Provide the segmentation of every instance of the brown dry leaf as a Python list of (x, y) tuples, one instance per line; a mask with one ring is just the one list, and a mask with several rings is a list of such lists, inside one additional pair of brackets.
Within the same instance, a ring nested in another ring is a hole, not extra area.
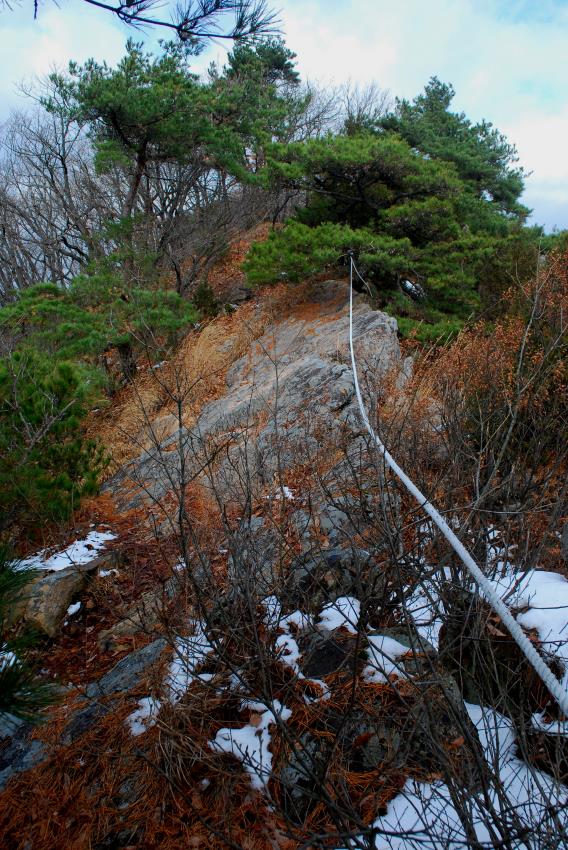
[(201, 833), (190, 837), (187, 841), (187, 848), (205, 848), (209, 846), (209, 835)]

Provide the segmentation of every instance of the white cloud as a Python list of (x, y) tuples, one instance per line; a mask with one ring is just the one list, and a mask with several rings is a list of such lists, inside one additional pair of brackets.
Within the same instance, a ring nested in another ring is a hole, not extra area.
[[(457, 92), (454, 106), (474, 120), (489, 119), (517, 145), (523, 165), (534, 172), (527, 185), (527, 204), (536, 208), (535, 220), (568, 227), (568, 173), (562, 147), (568, 145), (568, 65), (564, 58), (568, 34), (568, 5), (565, 0), (416, 0), (349, 0), (281, 0), (283, 29), (289, 46), (297, 53), (302, 74), (316, 81), (337, 82), (349, 79), (366, 82), (372, 80), (393, 93), (412, 99), (433, 74), (453, 83)], [(6, 116), (8, 105), (16, 105), (14, 83), (27, 76), (46, 73), (54, 63), (64, 67), (71, 58), (81, 61), (91, 55), (113, 62), (121, 55), (127, 35), (136, 34), (115, 22), (110, 15), (76, 0), (59, 8), (42, 5), (39, 22), (32, 19), (31, 0), (25, 0), (22, 8), (0, 14), (0, 52), (3, 58), (4, 79), (0, 84), (0, 120)], [(222, 46), (214, 45), (194, 63), (197, 70), (204, 70), (211, 59), (224, 57)]]
[(0, 121), (6, 118), (10, 108), (20, 108), (27, 104), (18, 92), (18, 85), (23, 81), (30, 83), (34, 78), (44, 76), (55, 67), (65, 68), (71, 59), (81, 62), (92, 56), (114, 64), (123, 52), (127, 33), (110, 16), (83, 3), (75, 3), (72, 8), (65, 6), (61, 8), (41, 6), (38, 19), (34, 21), (32, 0), (25, 0), (23, 6), (11, 10), (3, 10), (0, 14), (0, 52), (2, 56), (3, 74), (0, 83)]
[(568, 103), (560, 111), (547, 114), (543, 112), (536, 112), (520, 115), (517, 121), (503, 128), (509, 138), (515, 141), (522, 164), (532, 173), (526, 182), (525, 203), (535, 211), (533, 217), (536, 222), (545, 225), (549, 229), (556, 225), (560, 227), (568, 227), (568, 158), (566, 154), (568, 143)]
[(351, 79), (365, 82), (371, 80), (401, 96), (414, 97), (433, 74), (454, 84), (457, 92), (453, 108), (464, 111), (473, 120), (487, 119), (504, 132), (519, 149), (522, 164), (534, 173), (527, 182), (526, 203), (535, 209), (535, 221), (568, 228), (568, 161), (563, 150), (568, 144), (568, 65), (564, 60), (568, 31), (568, 8), (564, 2), (531, 3), (526, 0), (459, 0), (429, 0), (402, 0), (396, 5), (388, 0), (353, 0), (348, 4), (335, 0), (289, 0), (282, 16), (289, 46), (298, 53), (300, 69), (307, 76), (327, 82)]

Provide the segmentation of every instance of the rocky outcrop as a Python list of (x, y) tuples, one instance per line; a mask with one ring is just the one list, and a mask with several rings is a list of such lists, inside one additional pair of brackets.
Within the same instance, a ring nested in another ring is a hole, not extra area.
[(75, 564), (56, 570), (37, 570), (37, 575), (26, 585), (19, 600), (10, 612), (10, 620), (13, 625), (23, 622), (47, 637), (54, 638), (59, 631), (69, 607), (84, 590), (90, 578), (98, 571), (116, 566), (119, 557), (116, 552), (109, 552), (82, 563)]
[(108, 629), (102, 630), (97, 637), (97, 645), (104, 651), (114, 650), (123, 646), (124, 642), (137, 635), (144, 634), (152, 635), (156, 631), (169, 603), (174, 597), (179, 589), (179, 583), (175, 576), (162, 586), (144, 593), (126, 613), (124, 617)]
[[(293, 465), (312, 459), (320, 447), (318, 428), (323, 425), (328, 431), (348, 427), (356, 432), (360, 427), (356, 409), (354, 385), (348, 358), (348, 289), (344, 282), (328, 281), (315, 287), (310, 299), (286, 318), (271, 324), (249, 353), (235, 362), (226, 377), (227, 391), (223, 396), (204, 406), (194, 426), (179, 430), (139, 456), (106, 485), (126, 508), (160, 500), (175, 487), (183, 472), (186, 479), (214, 457), (216, 473), (210, 483), (222, 498), (238, 495), (244, 487), (266, 486)], [(363, 296), (357, 296), (354, 309), (353, 330), (356, 350), (364, 382), (372, 402), (382, 378), (400, 359), (396, 320), (371, 308)], [(139, 485), (133, 493), (132, 482)]]
[(51, 638), (55, 637), (64, 619), (66, 613), (70, 605), (86, 586), (88, 575), (86, 571), (70, 567), (55, 572), (51, 572), (33, 581), (28, 588), (26, 594), (27, 600), (23, 618), (27, 624)]

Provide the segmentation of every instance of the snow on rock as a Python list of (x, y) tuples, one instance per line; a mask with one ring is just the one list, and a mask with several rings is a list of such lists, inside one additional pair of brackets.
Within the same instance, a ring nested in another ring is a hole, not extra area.
[(95, 559), (110, 540), (115, 539), (116, 535), (110, 532), (100, 531), (90, 531), (86, 538), (76, 541), (62, 551), (51, 555), (45, 550), (41, 550), (34, 555), (17, 563), (18, 570), (29, 569), (52, 571), (58, 571), (69, 567), (85, 564)]
[(136, 710), (126, 718), (126, 723), (129, 727), (132, 735), (137, 736), (144, 733), (150, 726), (154, 725), (161, 706), (160, 701), (152, 697), (148, 696), (140, 699)]
[(291, 625), (299, 631), (305, 631), (312, 627), (313, 623), (310, 615), (298, 610), (286, 615), (282, 615), (282, 606), (280, 601), (277, 596), (271, 595), (262, 600), (262, 604), (265, 609), (266, 613), (263, 620), (268, 627), (273, 629), (280, 628), (289, 633)]
[(75, 615), (81, 609), (82, 603), (79, 601), (76, 602), (71, 604), (68, 608), (66, 613), (66, 617), (71, 617)]
[(243, 763), (245, 769), (250, 776), (252, 789), (262, 790), (270, 778), (272, 770), (272, 754), (270, 750), (271, 739), (270, 726), (279, 722), (287, 722), (291, 716), (291, 710), (282, 706), (278, 700), (274, 700), (271, 711), (262, 704), (254, 703), (247, 704), (256, 712), (251, 718), (251, 722), (239, 729), (222, 728), (218, 731), (214, 740), (209, 741), (209, 746), (213, 751), (232, 754)]
[(274, 497), (276, 500), (284, 498), (284, 499), (293, 501), (295, 500), (295, 496), (292, 490), (287, 486), (283, 486), (282, 489), (277, 492)]
[(277, 652), (278, 660), (285, 664), (293, 670), (299, 678), (305, 678), (300, 668), (299, 662), (301, 655), (297, 642), (290, 634), (282, 634), (276, 638), (275, 647)]
[[(494, 710), (466, 703), (466, 708), (472, 721), (476, 726), (490, 769), (497, 767), (500, 790), (489, 787), (486, 798), (482, 792), (469, 798), (469, 806), (477, 839), (481, 847), (492, 848), (499, 839), (512, 848), (525, 848), (529, 846), (522, 838), (514, 840), (511, 834), (494, 835), (488, 828), (488, 824), (495, 830), (496, 824), (495, 814), (500, 812), (508, 830), (510, 823), (510, 812), (514, 809), (520, 828), (526, 827), (526, 835), (532, 836), (530, 846), (545, 846), (547, 837), (568, 828), (568, 788), (555, 782), (552, 778), (517, 758), (515, 754), (515, 742), (511, 721)], [(460, 850), (470, 845), (457, 811), (453, 805), (450, 789), (442, 782), (424, 783), (408, 780), (402, 792), (389, 803), (386, 815), (379, 817), (374, 824), (377, 834), (375, 846), (379, 850)]]
[(424, 580), (417, 584), (411, 593), (407, 593), (405, 606), (407, 611), (412, 617), (414, 624), (419, 635), (437, 650), (439, 643), (439, 635), (443, 622), (444, 606), (440, 594), (440, 581), (451, 580), (452, 576), (450, 568), (444, 568), (444, 579), (438, 576)]
[(544, 719), (543, 713), (538, 712), (532, 715), (531, 722), (532, 726), (539, 731), (542, 731), (549, 734), (559, 735), (563, 737), (568, 737), (568, 720), (563, 721), (557, 720), (548, 721)]
[(277, 596), (272, 595), (265, 598), (262, 602), (262, 604), (266, 611), (266, 613), (263, 619), (266, 625), (270, 628), (275, 628), (279, 625), (282, 614), (282, 607), (280, 601)]
[(309, 614), (307, 614), (299, 610), (297, 610), (283, 617), (280, 621), (280, 626), (289, 631), (289, 628), (292, 624), (298, 631), (305, 631), (312, 627), (312, 619)]
[(358, 623), (360, 616), (360, 601), (352, 597), (344, 596), (337, 599), (323, 608), (320, 615), (319, 627), (327, 629), (330, 631), (343, 627), (353, 633), (357, 633)]
[(174, 652), (174, 658), (170, 666), (168, 675), (166, 679), (166, 684), (173, 702), (177, 702), (187, 691), (192, 682), (198, 678), (206, 682), (205, 674), (197, 675), (197, 670), (203, 663), (214, 647), (209, 643), (203, 624), (199, 622), (194, 622), (194, 635), (178, 638)]
[(364, 679), (369, 682), (382, 683), (388, 682), (388, 676), (395, 675), (402, 678), (406, 677), (404, 670), (396, 662), (400, 657), (408, 653), (409, 648), (393, 638), (387, 636), (371, 634), (367, 636), (369, 646), (367, 650), (369, 663), (364, 669), (362, 674)]

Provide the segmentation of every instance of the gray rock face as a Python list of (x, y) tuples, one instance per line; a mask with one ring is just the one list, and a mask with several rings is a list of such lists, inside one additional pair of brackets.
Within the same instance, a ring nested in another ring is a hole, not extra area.
[(120, 557), (117, 552), (111, 551), (97, 556), (85, 563), (73, 565), (57, 571), (38, 570), (37, 575), (24, 589), (22, 596), (10, 611), (10, 622), (15, 624), (23, 620), (49, 637), (54, 637), (57, 633), (69, 606), (85, 587), (88, 577), (103, 568), (107, 569), (118, 566)]
[[(158, 659), (166, 644), (165, 639), (159, 639), (124, 658), (116, 664), (114, 668), (97, 682), (93, 683), (86, 688), (85, 695), (90, 701), (73, 714), (61, 736), (61, 744), (69, 745), (94, 726), (98, 721), (112, 710), (112, 705), (99, 702), (98, 698), (126, 692), (135, 686), (146, 672)], [(18, 774), (31, 769), (49, 757), (49, 750), (41, 741), (30, 740), (29, 735), (32, 728), (28, 723), (17, 722), (4, 725), (0, 731), (9, 736), (9, 740), (0, 749), (0, 790), (5, 786), (9, 779)]]
[(86, 689), (86, 697), (92, 698), (110, 695), (116, 693), (126, 692), (136, 685), (148, 668), (157, 661), (161, 653), (167, 644), (166, 639), (160, 638), (120, 660), (109, 672), (98, 681), (89, 685)]
[(381, 595), (385, 589), (386, 579), (381, 573), (370, 553), (357, 547), (336, 547), (328, 550), (312, 550), (297, 558), (290, 566), (286, 590), (284, 596), (285, 603), (292, 609), (308, 607), (313, 613), (319, 612), (324, 605), (342, 596), (353, 596), (370, 600)]
[(302, 652), (301, 668), (304, 675), (309, 678), (319, 679), (335, 672), (343, 671), (351, 675), (357, 663), (356, 651), (357, 647), (357, 641), (355, 637), (334, 632), (326, 633), (314, 632), (299, 640), (299, 646)]
[(281, 783), (284, 794), (283, 799), (284, 807), (288, 816), (293, 822), (302, 823), (307, 813), (316, 803), (318, 799), (318, 789), (325, 776), (325, 769), (326, 753), (318, 740), (307, 732), (300, 737), (287, 762), (282, 765), (278, 773), (278, 778)]
[(69, 745), (90, 729), (103, 717), (111, 712), (112, 706), (106, 706), (99, 702), (93, 701), (84, 708), (75, 713), (62, 734), (61, 740), (64, 745)]
[(269, 595), (273, 590), (275, 581), (275, 569), (278, 561), (280, 537), (276, 531), (268, 526), (264, 518), (254, 516), (248, 521), (243, 521), (240, 528), (231, 540), (232, 552), (229, 557), (229, 578), (233, 585), (241, 591), (247, 590), (256, 596), (261, 597)]
[(35, 740), (29, 740), (28, 735), (30, 730), (26, 723), (26, 728), (19, 730), (4, 749), (0, 750), (0, 790), (4, 788), (7, 783), (13, 776), (33, 768), (47, 757), (48, 751), (46, 747), (42, 742)]
[[(124, 495), (130, 508), (144, 501), (159, 500), (180, 481), (183, 460), (186, 477), (201, 466), (213, 452), (217, 459), (217, 470), (208, 482), (225, 498), (239, 498), (243, 491), (258, 484), (270, 484), (278, 473), (285, 472), (292, 464), (313, 459), (319, 448), (317, 428), (322, 423), (333, 430), (349, 422), (358, 427), (353, 380), (348, 360), (348, 292), (345, 282), (329, 281), (316, 286), (304, 318), (301, 311), (270, 326), (248, 354), (235, 362), (227, 373), (227, 393), (205, 406), (193, 428), (178, 431), (154, 448), (145, 452), (107, 484), (107, 488), (120, 496), (122, 482), (128, 477), (141, 485), (138, 495)], [(354, 310), (354, 338), (363, 389), (371, 399), (383, 375), (400, 360), (396, 320), (374, 310), (365, 301), (357, 298)]]

